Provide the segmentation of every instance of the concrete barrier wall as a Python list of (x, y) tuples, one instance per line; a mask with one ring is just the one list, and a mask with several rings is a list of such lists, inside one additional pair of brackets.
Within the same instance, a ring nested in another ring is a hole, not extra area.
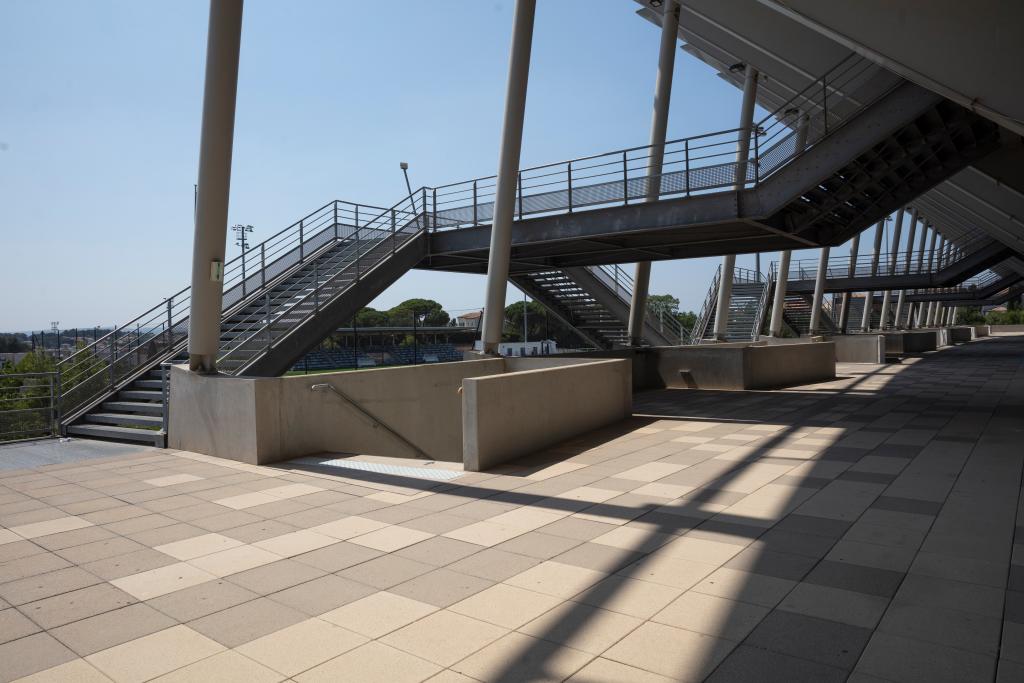
[(948, 336), (949, 342), (954, 344), (970, 342), (974, 338), (975, 332), (973, 327), (962, 326), (964, 327), (953, 327), (948, 329)]
[[(630, 363), (626, 361), (589, 361), (581, 359), (536, 358), (516, 359), (491, 358), (481, 360), (274, 378), (255, 378), (196, 375), (179, 366), (171, 371), (170, 447), (256, 464), (263, 464), (324, 452), (364, 453), (384, 456), (464, 462), (464, 411), (468, 411), (476, 425), (485, 424), (486, 434), (470, 439), (478, 464), (524, 454), (592, 428), (631, 414)], [(476, 389), (467, 402), (465, 384), (472, 378), (487, 378), (483, 389)], [(513, 431), (497, 427), (516, 415), (521, 416)], [(344, 396), (329, 390), (312, 391), (313, 385), (328, 385)]]
[[(632, 411), (631, 365), (627, 359), (620, 360), (580, 361), (563, 364), (538, 363), (542, 368), (464, 379), (462, 398), (464, 467), (471, 471), (480, 471), (560, 442), (573, 436), (627, 418)], [(509, 365), (524, 367), (522, 362)]]
[(793, 344), (774, 346), (753, 346), (743, 349), (744, 365), (744, 389), (763, 389), (819, 382), (835, 379), (836, 350), (834, 342), (814, 342), (803, 344)]
[(846, 335), (833, 337), (829, 339), (835, 346), (835, 358), (837, 362), (881, 364), (885, 364), (886, 339), (883, 335), (859, 334), (857, 335)]
[(917, 353), (936, 350), (940, 346), (947, 345), (945, 330), (934, 329), (914, 331), (892, 332), (882, 333), (886, 341), (885, 351), (890, 354)]
[(1024, 325), (989, 325), (990, 334), (1005, 333), (1024, 333)]
[(978, 338), (990, 336), (991, 333), (990, 326), (986, 325), (976, 325), (972, 326), (974, 331), (974, 337)]

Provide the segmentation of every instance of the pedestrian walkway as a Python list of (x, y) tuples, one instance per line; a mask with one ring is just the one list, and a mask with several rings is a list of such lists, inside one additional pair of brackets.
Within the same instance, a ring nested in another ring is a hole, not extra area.
[(840, 365), (836, 381), (773, 392), (659, 391), (637, 395), (634, 418), (491, 472), (430, 476), (440, 465), (359, 457), (355, 467), (319, 466), (313, 458), (273, 467), (256, 467), (189, 453), (146, 449), (0, 473), (0, 681), (358, 681), (573, 681), (577, 683), (681, 681), (1024, 681), (1024, 507), (1021, 502), (1024, 426), (1024, 336), (986, 339), (886, 366)]

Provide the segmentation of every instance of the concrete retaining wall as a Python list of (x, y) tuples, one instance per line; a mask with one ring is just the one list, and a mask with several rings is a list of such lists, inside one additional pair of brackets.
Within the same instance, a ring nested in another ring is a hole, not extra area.
[[(464, 413), (471, 415), (474, 425), (485, 425), (488, 436), (511, 415), (521, 415), (516, 431), (502, 433), (510, 445), (475, 436), (471, 439), (477, 461), (487, 463), (527, 453), (630, 414), (630, 364), (625, 361), (593, 361), (555, 358), (492, 359), (275, 378), (255, 378), (195, 375), (183, 367), (172, 368), (169, 446), (258, 465), (323, 452), (364, 453), (385, 456), (462, 462), (464, 458)], [(475, 385), (473, 397), (466, 401), (466, 381), (476, 378), (486, 379), (482, 389)], [(312, 391), (313, 385), (328, 385), (345, 397), (330, 390)], [(532, 376), (522, 381), (515, 379), (522, 374)]]
[(885, 364), (886, 339), (883, 335), (865, 334), (850, 335), (836, 336), (829, 339), (835, 344), (836, 362)]
[(951, 344), (966, 343), (974, 339), (975, 331), (973, 327), (961, 326), (948, 328), (948, 339)]
[(1024, 333), (1024, 325), (989, 325), (990, 334), (999, 333), (1009, 333), (1013, 334), (1020, 333)]
[(887, 354), (917, 353), (936, 350), (939, 346), (944, 345), (945, 337), (944, 330), (926, 330), (882, 333), (885, 339), (885, 350)]
[(835, 379), (836, 350), (833, 341), (779, 346), (762, 346), (754, 345), (743, 350), (745, 389), (763, 389), (813, 383)]
[(567, 365), (554, 365), (549, 358), (542, 368), (467, 379), (463, 381), (462, 409), (463, 413), (463, 459), (465, 470), (480, 471), (560, 442), (571, 437), (626, 418), (632, 413), (631, 363), (624, 359), (591, 362), (576, 360)]

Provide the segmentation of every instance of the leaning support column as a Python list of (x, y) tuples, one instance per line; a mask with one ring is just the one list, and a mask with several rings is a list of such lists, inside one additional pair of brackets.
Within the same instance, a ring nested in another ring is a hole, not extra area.
[[(912, 208), (911, 212), (907, 242), (907, 248), (904, 263), (904, 274), (909, 275), (913, 251), (917, 220), (918, 220), (918, 212), (916, 208)], [(906, 289), (900, 289), (898, 297), (893, 322), (895, 328), (906, 327), (901, 322), (902, 315), (905, 305)]]
[[(672, 85), (679, 17), (678, 0), (668, 0), (664, 5), (661, 36), (650, 137), (650, 152), (647, 168), (647, 202), (656, 201), (660, 195), (662, 171)], [(627, 331), (630, 345), (637, 346), (641, 345), (644, 319), (646, 311), (651, 267), (651, 262), (637, 262), (635, 271)], [(624, 183), (624, 197), (627, 190)]]
[[(769, 326), (769, 336), (778, 338), (781, 334), (782, 324), (788, 281), (788, 275), (791, 258), (791, 250), (785, 250), (780, 253), (780, 264), (775, 285), (771, 318)], [(806, 146), (808, 131), (808, 120), (807, 116), (797, 111), (796, 131), (794, 141), (794, 155), (801, 153)]]
[[(871, 276), (873, 277), (877, 275), (881, 244), (883, 236), (884, 218), (876, 224), (874, 240), (873, 252), (871, 264)], [(870, 317), (874, 294), (873, 290), (868, 290), (866, 293), (865, 303), (862, 316), (861, 327), (862, 332), (868, 332), (870, 328)]]
[[(846, 334), (848, 323), (851, 292), (844, 292), (841, 305), (839, 327), (841, 334)], [(850, 253), (850, 261), (848, 269), (848, 277), (853, 278), (856, 272), (856, 264), (858, 256), (859, 247), (860, 233), (858, 233), (852, 238)]]
[[(898, 252), (904, 214), (905, 210), (902, 207), (898, 210), (891, 243), (890, 244), (890, 254), (889, 275), (892, 276), (896, 274), (896, 270), (898, 259)], [(885, 290), (883, 297), (882, 310), (880, 315), (879, 330), (884, 330), (888, 324), (889, 310), (891, 302), (891, 290)]]
[[(739, 126), (735, 164), (736, 168), (734, 189), (738, 192), (744, 189), (746, 181), (750, 143), (753, 125), (753, 117), (756, 98), (758, 71), (748, 64), (745, 68), (745, 76)], [(735, 264), (735, 254), (728, 254), (723, 257), (714, 328), (715, 340), (725, 340), (729, 319), (729, 312)]]
[(827, 273), (827, 268), (830, 250), (830, 247), (822, 247), (820, 252), (818, 268), (817, 270), (810, 319), (810, 325), (809, 334), (813, 336), (819, 332), (821, 328), (821, 323), (822, 301), (824, 294), (824, 286)]
[(487, 274), (485, 306), (482, 335), (482, 345), (484, 353), (497, 355), (501, 338), (510, 262), (512, 232), (525, 109), (536, 0), (516, 0), (514, 14), (501, 145), (499, 157)]
[(211, 0), (209, 21), (193, 248), (188, 348), (190, 370), (201, 373), (214, 375), (219, 345), (223, 287), (223, 268), (225, 253), (232, 153), (243, 0)]

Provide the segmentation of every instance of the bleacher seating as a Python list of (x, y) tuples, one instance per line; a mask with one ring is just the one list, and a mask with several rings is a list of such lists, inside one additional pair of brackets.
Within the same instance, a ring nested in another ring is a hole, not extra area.
[(310, 352), (293, 367), (294, 371), (342, 369), (356, 367), (366, 367), (409, 364), (462, 361), (462, 353), (451, 344), (419, 344), (416, 348), (412, 345), (392, 346), (376, 346), (361, 350), (357, 354), (354, 348), (344, 347), (325, 349), (316, 349)]

